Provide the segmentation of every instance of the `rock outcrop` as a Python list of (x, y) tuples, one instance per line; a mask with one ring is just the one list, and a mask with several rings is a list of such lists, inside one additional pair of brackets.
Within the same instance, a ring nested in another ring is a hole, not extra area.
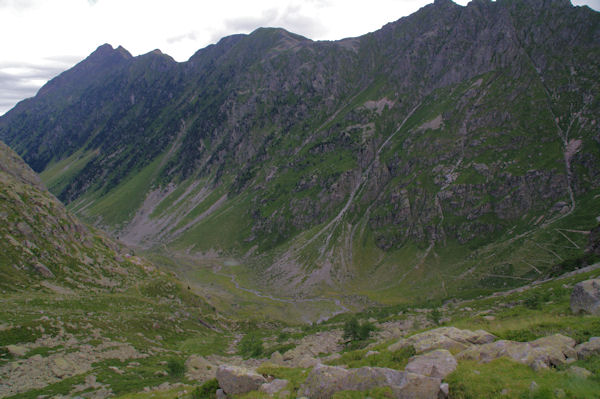
[[(287, 381), (289, 380), (281, 379), (274, 379), (274, 380), (268, 383), (266, 383), (260, 386), (259, 391), (270, 395), (274, 395), (274, 394), (282, 392), (287, 386), (289, 382)], [(282, 395), (285, 396), (287, 395)]]
[(300, 387), (299, 394), (312, 399), (323, 399), (330, 398), (337, 392), (350, 390), (355, 391), (364, 391), (378, 387), (388, 387), (392, 390), (394, 398), (413, 399), (437, 399), (440, 391), (441, 379), (387, 368), (369, 367), (363, 367), (355, 369), (345, 369), (340, 367), (317, 365), (309, 374), (304, 384)]
[(453, 355), (449, 351), (442, 349), (438, 349), (423, 355), (416, 356), (411, 359), (405, 368), (406, 371), (431, 377), (444, 378), (455, 370), (457, 366), (457, 362)]
[(534, 369), (548, 368), (550, 366), (558, 366), (566, 363), (568, 358), (575, 359), (576, 355), (575, 344), (574, 340), (559, 334), (551, 335), (531, 342), (519, 342), (507, 340), (501, 340), (491, 343), (473, 346), (457, 355), (458, 359), (476, 360), (484, 363), (489, 362), (500, 357), (507, 357), (520, 363), (528, 365)]
[(576, 314), (585, 313), (596, 315), (600, 315), (600, 279), (592, 279), (590, 280), (583, 281), (575, 285), (571, 297), (570, 305), (572, 312)]
[(227, 395), (234, 395), (246, 393), (257, 390), (264, 384), (268, 381), (261, 375), (251, 370), (241, 367), (226, 365), (222, 365), (217, 370), (216, 377), (221, 388)]
[(468, 330), (463, 330), (453, 327), (442, 327), (429, 331), (424, 332), (401, 340), (389, 346), (387, 350), (395, 351), (408, 346), (413, 346), (417, 354), (425, 353), (432, 350), (439, 349), (444, 349), (453, 352), (460, 352), (475, 344), (483, 344), (492, 342), (497, 338), (493, 335), (483, 330), (472, 331)]
[(600, 337), (591, 337), (588, 342), (585, 342), (575, 347), (575, 350), (579, 359), (585, 359), (591, 356), (600, 355)]

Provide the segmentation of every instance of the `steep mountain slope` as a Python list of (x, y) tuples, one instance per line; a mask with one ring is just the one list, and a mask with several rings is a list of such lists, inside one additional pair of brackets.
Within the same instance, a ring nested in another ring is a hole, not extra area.
[(183, 376), (169, 371), (176, 366), (183, 370), (182, 360), (172, 367), (166, 367), (172, 354), (223, 353), (228, 343), (233, 322), (217, 314), (213, 306), (168, 274), (158, 270), (146, 260), (131, 255), (130, 251), (94, 229), (90, 229), (74, 218), (56, 198), (46, 190), (39, 178), (16, 153), (0, 142), (0, 314), (0, 397), (74, 396), (104, 398), (120, 392), (140, 391), (145, 386), (181, 380)]
[(91, 231), (68, 213), (64, 206), (46, 190), (38, 176), (9, 148), (0, 141), (0, 214), (2, 221), (0, 228), (2, 239), (0, 246), (0, 271), (3, 277), (0, 283), (0, 290), (12, 292), (30, 288), (33, 283), (43, 281), (59, 282), (63, 287), (92, 289), (90, 288), (107, 289), (121, 286), (127, 281), (138, 278), (143, 274), (142, 261), (136, 257), (129, 260), (124, 259), (126, 250), (98, 231)]
[(136, 57), (106, 44), (77, 66), (49, 82), (35, 98), (24, 101), (0, 119), (0, 136), (40, 173), (50, 189), (79, 215), (131, 243), (153, 248), (166, 243), (169, 250), (198, 257), (217, 254), (244, 259), (244, 278), (289, 293), (333, 289), (366, 294), (378, 302), (472, 293), (530, 282), (558, 264), (582, 254), (587, 231), (595, 225), (600, 191), (600, 106), (600, 15), (586, 7), (574, 7), (565, 0), (523, 0), (473, 1), (465, 8), (446, 0), (441, 0), (365, 36), (333, 42), (315, 42), (280, 29), (260, 29), (249, 35), (234, 35), (197, 52), (188, 62), (178, 64), (158, 51)]

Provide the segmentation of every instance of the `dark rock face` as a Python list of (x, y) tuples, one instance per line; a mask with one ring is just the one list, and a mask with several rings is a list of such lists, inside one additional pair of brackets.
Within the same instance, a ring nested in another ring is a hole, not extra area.
[(571, 297), (571, 309), (574, 314), (585, 313), (596, 315), (600, 315), (600, 279), (594, 279), (581, 282), (575, 285)]
[[(50, 81), (34, 99), (28, 99), (0, 118), (0, 136), (38, 172), (48, 169), (52, 162), (66, 159), (81, 162), (77, 169), (58, 177), (50, 188), (63, 202), (72, 203), (90, 193), (104, 199), (147, 167), (157, 165), (151, 180), (142, 190), (149, 191), (194, 181), (227, 194), (228, 204), (243, 204), (234, 230), (244, 232), (221, 245), (238, 248), (237, 241), (266, 253), (321, 225), (336, 228), (342, 220), (349, 225), (350, 241), (368, 237), (380, 250), (395, 250), (411, 243), (421, 247), (457, 242), (477, 249), (509, 231), (520, 233), (573, 212), (580, 198), (600, 187), (600, 108), (597, 100), (600, 96), (600, 14), (586, 7), (572, 7), (568, 1), (518, 0), (481, 1), (462, 7), (448, 1), (438, 1), (375, 32), (357, 38), (318, 43), (280, 29), (259, 29), (249, 35), (234, 35), (197, 52), (188, 62), (180, 63), (157, 51), (133, 58), (126, 50), (104, 45), (77, 66)], [(113, 231), (123, 230), (132, 219), (133, 213), (113, 223)], [(173, 231), (161, 232), (161, 238), (183, 234), (172, 225)], [(89, 214), (89, 220), (102, 221), (106, 214)]]
[(600, 256), (600, 226), (596, 227), (590, 231), (589, 239), (588, 240), (588, 244), (586, 248), (586, 252), (587, 252), (594, 255)]

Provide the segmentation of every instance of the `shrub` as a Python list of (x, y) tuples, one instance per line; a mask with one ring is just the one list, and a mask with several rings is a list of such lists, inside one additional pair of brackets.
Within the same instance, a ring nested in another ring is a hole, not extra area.
[(262, 355), (264, 351), (262, 339), (253, 333), (249, 333), (244, 336), (241, 340), (239, 344), (239, 352), (243, 357), (247, 358), (254, 357), (258, 357)]
[(428, 315), (428, 317), (432, 323), (436, 324), (434, 325), (439, 325), (442, 317), (442, 314), (438, 308), (434, 308)]
[(375, 326), (369, 322), (359, 323), (357, 319), (354, 317), (347, 321), (344, 326), (344, 331), (343, 336), (345, 340), (352, 341), (363, 341), (369, 338), (371, 332), (375, 330)]
[(191, 399), (216, 399), (216, 392), (219, 388), (218, 380), (212, 379), (205, 382), (202, 386), (198, 387), (193, 391), (191, 395)]
[(185, 372), (185, 365), (182, 359), (170, 359), (167, 364), (167, 368), (170, 375), (174, 377), (178, 377), (183, 375)]

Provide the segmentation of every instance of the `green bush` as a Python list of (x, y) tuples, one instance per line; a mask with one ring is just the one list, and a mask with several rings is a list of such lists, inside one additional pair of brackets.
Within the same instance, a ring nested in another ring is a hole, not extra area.
[(344, 326), (344, 331), (343, 336), (346, 340), (351, 342), (358, 341), (363, 341), (369, 338), (371, 332), (375, 330), (375, 326), (369, 322), (359, 323), (357, 319), (354, 317), (347, 321)]
[(245, 358), (249, 358), (253, 357), (255, 358), (259, 357), (264, 353), (264, 349), (262, 341), (260, 337), (253, 333), (249, 333), (244, 336), (241, 340), (239, 344), (239, 353)]
[(542, 299), (541, 295), (537, 292), (535, 292), (531, 294), (531, 295), (524, 299), (524, 304), (527, 308), (532, 309), (541, 309)]
[(182, 359), (170, 359), (167, 364), (167, 368), (170, 375), (174, 377), (178, 377), (184, 375), (185, 371), (185, 365)]
[(428, 315), (428, 317), (432, 323), (436, 324), (434, 325), (439, 325), (442, 317), (442, 314), (438, 308), (434, 308)]
[(198, 387), (193, 391), (191, 395), (191, 399), (216, 399), (216, 392), (219, 388), (218, 380), (212, 379), (205, 382), (202, 386)]

